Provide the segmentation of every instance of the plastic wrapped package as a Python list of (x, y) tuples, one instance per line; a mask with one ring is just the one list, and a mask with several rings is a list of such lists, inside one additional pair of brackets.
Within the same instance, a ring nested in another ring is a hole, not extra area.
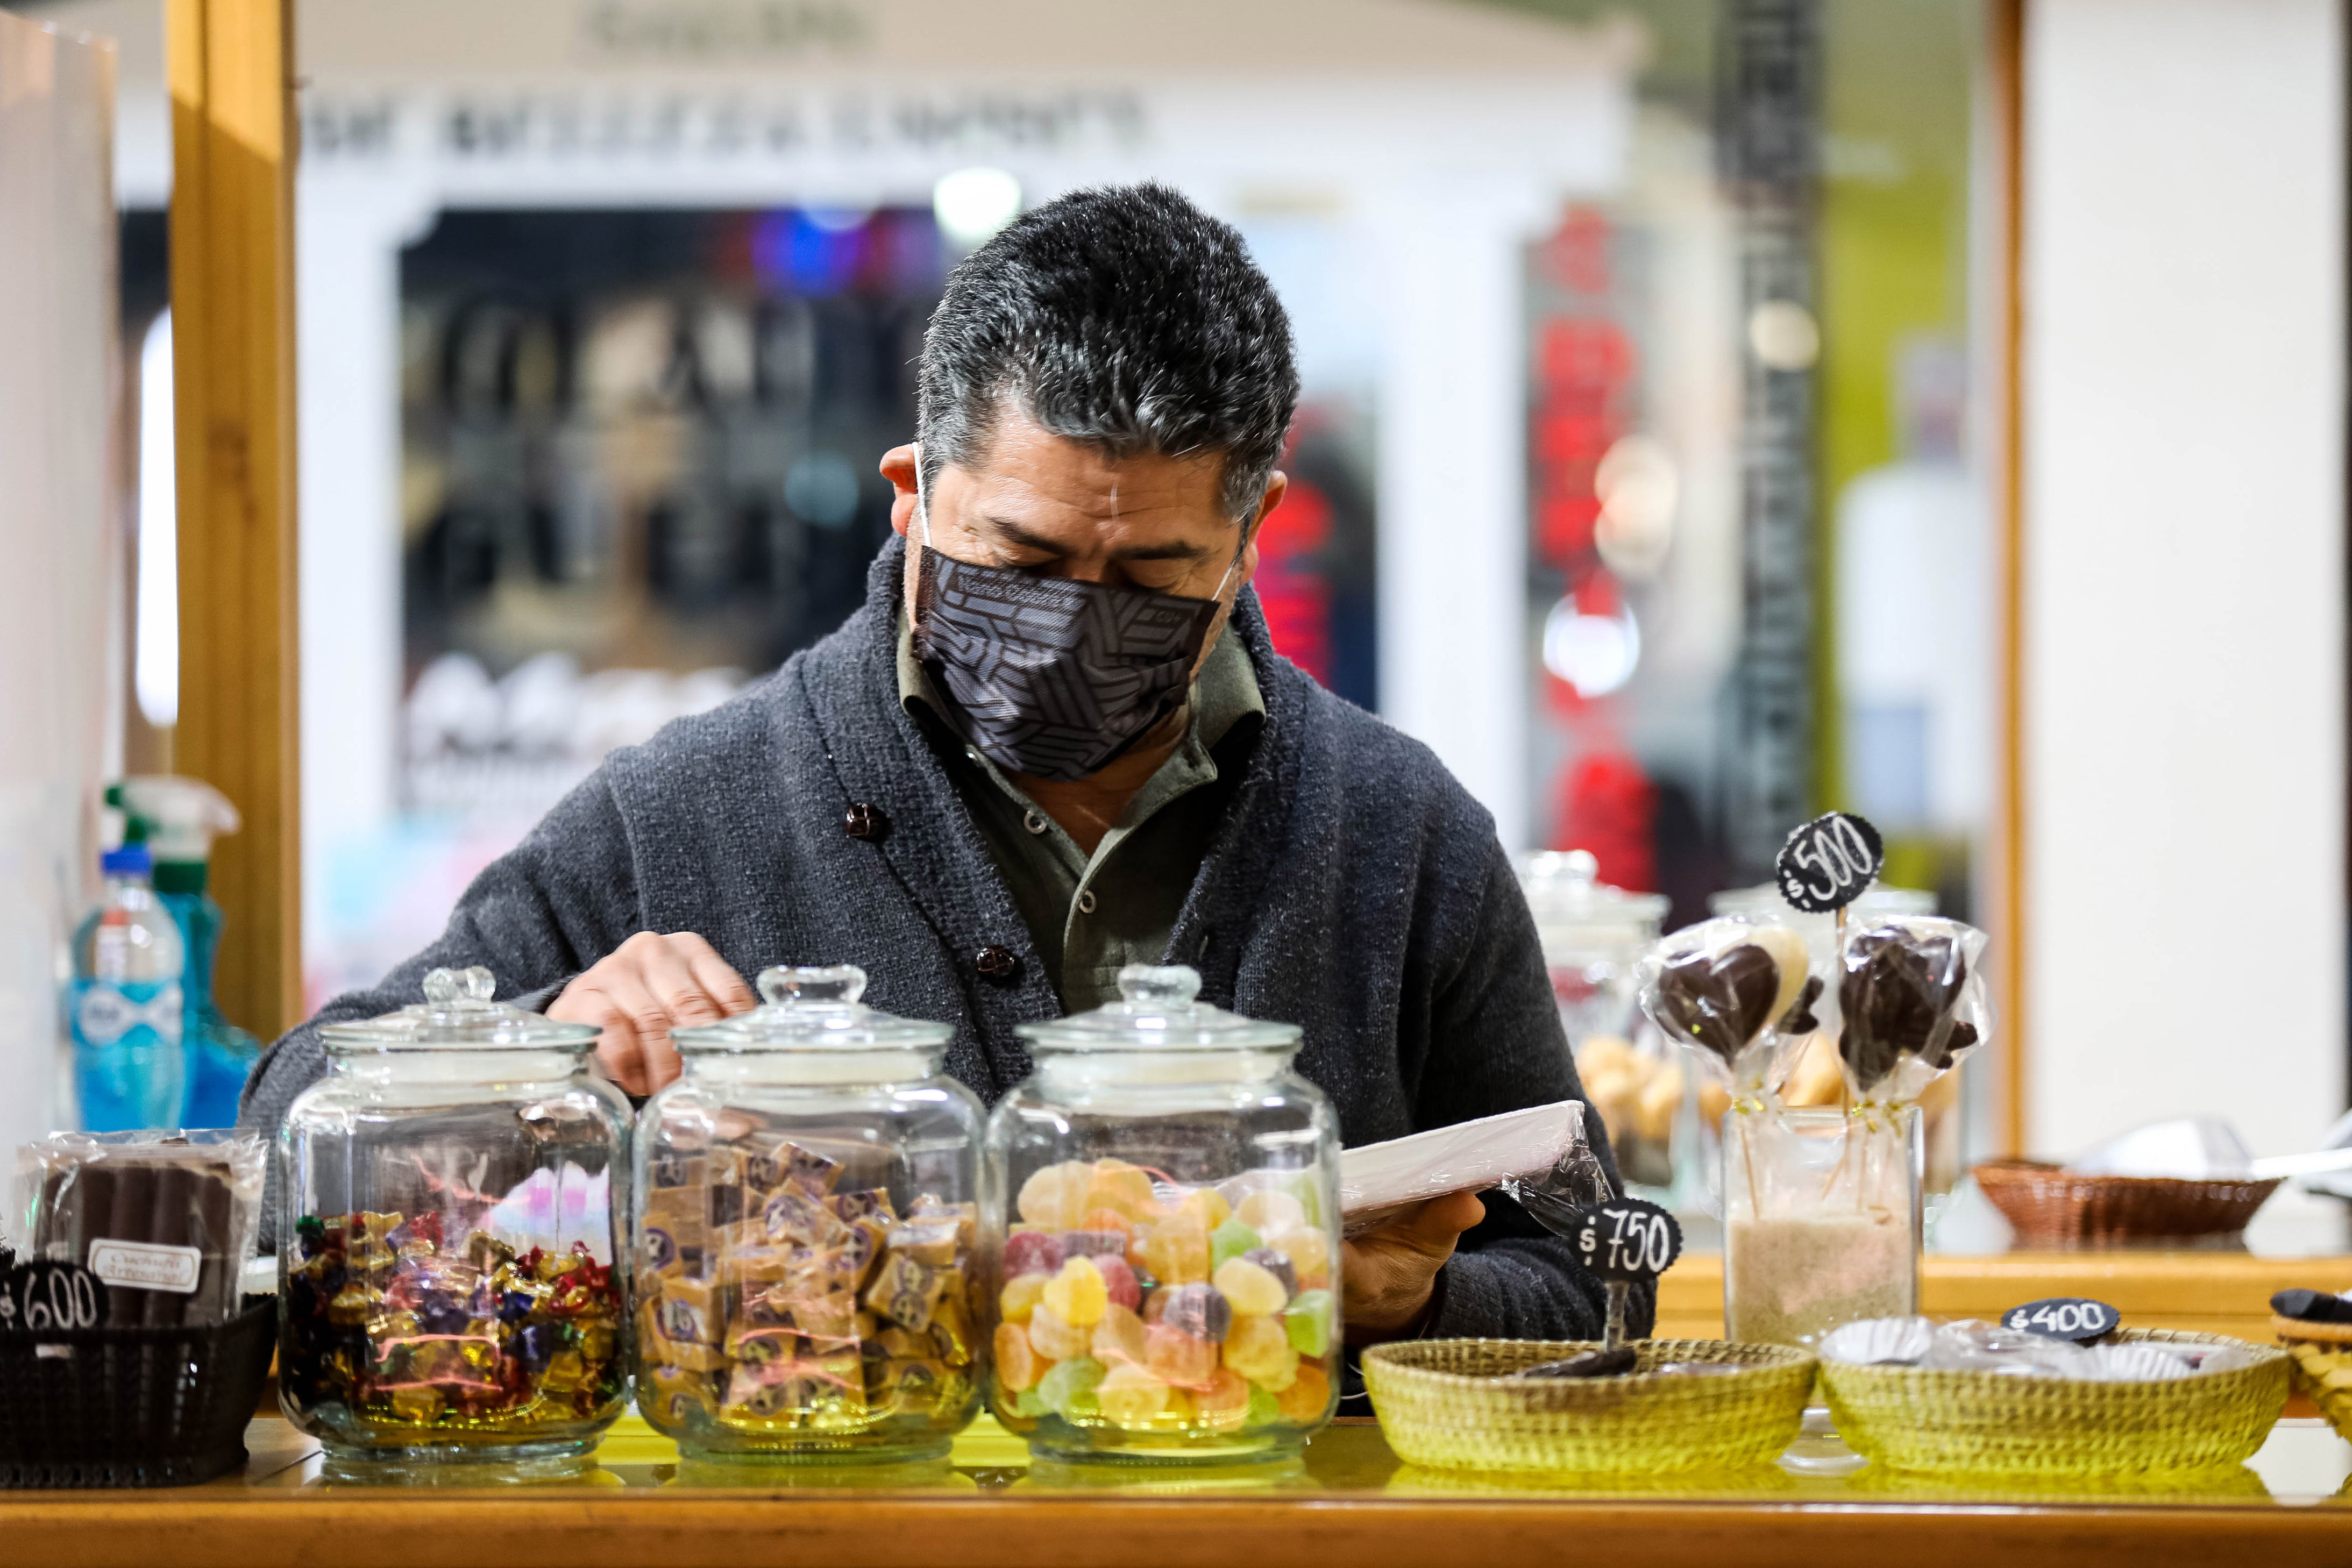
[(1815, 1028), (1810, 1007), (1822, 995), (1822, 978), (1811, 973), (1803, 939), (1790, 926), (1748, 916), (1727, 915), (1688, 926), (1660, 940), (1642, 965), (1642, 1009), (1669, 1039), (1693, 1049), (1706, 1071), (1729, 1089), (1737, 1106), (1753, 1107), (1778, 1091), (1789, 1067), (1789, 1043)]
[(1837, 995), (1842, 1021), (1839, 1050), (1856, 1106), (1911, 1104), (1931, 1082), (1983, 1042), (1990, 1029), (1990, 1008), (1979, 963), (1989, 938), (1972, 926), (1939, 916), (1895, 916), (1850, 930), (1840, 948)]
[(1975, 1372), (2018, 1377), (2123, 1383), (2167, 1381), (2237, 1369), (2248, 1364), (2249, 1353), (2233, 1347), (2140, 1341), (2084, 1345), (1980, 1320), (1938, 1321), (1915, 1316), (1850, 1322), (1822, 1336), (1818, 1350), (1824, 1358), (1844, 1364), (1913, 1366), (1924, 1371)]
[(241, 1273), (256, 1249), (267, 1155), (257, 1134), (208, 1130), (180, 1133), (58, 1134), (18, 1151), (19, 1210), (29, 1257), (82, 1264), (108, 1286), (109, 1327), (209, 1326), (224, 1322), (239, 1310)]
[(1538, 1192), (1587, 1192), (1600, 1182), (1602, 1191), (1579, 1201), (1598, 1201), (1608, 1196), (1600, 1166), (1585, 1136), (1583, 1103), (1568, 1100), (1460, 1123), (1401, 1138), (1345, 1150), (1339, 1161), (1339, 1190), (1345, 1233), (1353, 1236), (1379, 1227), (1398, 1208), (1453, 1192), (1496, 1187), (1528, 1177)]

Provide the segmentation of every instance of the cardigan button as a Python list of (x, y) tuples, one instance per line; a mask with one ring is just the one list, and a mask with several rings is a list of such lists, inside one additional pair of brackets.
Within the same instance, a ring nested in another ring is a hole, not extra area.
[(1009, 983), (1018, 973), (1020, 966), (1019, 956), (1003, 946), (990, 945), (980, 949), (974, 959), (975, 968), (983, 977), (1000, 984)]
[(866, 802), (853, 802), (847, 808), (843, 818), (843, 828), (847, 836), (862, 841), (878, 841), (887, 833), (890, 824), (887, 812), (879, 806)]

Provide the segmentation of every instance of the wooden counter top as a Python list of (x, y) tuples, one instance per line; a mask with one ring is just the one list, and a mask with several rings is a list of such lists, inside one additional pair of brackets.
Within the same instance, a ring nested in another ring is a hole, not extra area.
[(0, 1532), (7, 1562), (47, 1568), (249, 1568), (256, 1563), (318, 1568), (635, 1568), (650, 1563), (730, 1568), (1088, 1568), (1118, 1562), (1167, 1568), (1407, 1568), (1412, 1564), (1702, 1562), (1713, 1568), (1776, 1563), (2029, 1568), (2116, 1562), (2140, 1568), (2205, 1568), (2260, 1553), (2265, 1568), (2352, 1562), (2352, 1500), (2335, 1495), (2352, 1466), (2352, 1449), (2318, 1423), (2284, 1422), (2252, 1468), (2200, 1481), (2066, 1490), (1783, 1474), (1636, 1479), (1595, 1490), (1486, 1480), (1401, 1465), (1370, 1423), (1335, 1426), (1289, 1465), (1101, 1476), (1028, 1467), (1019, 1445), (985, 1423), (959, 1441), (956, 1456), (927, 1469), (757, 1472), (755, 1485), (696, 1473), (642, 1426), (620, 1428), (580, 1481), (485, 1490), (326, 1485), (314, 1448), (278, 1419), (255, 1422), (246, 1474), (203, 1487), (166, 1491), (0, 1494)]

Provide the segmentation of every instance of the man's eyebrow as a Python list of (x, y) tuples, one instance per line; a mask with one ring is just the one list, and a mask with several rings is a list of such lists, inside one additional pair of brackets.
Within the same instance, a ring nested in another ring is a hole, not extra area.
[[(1030, 530), (1016, 521), (992, 514), (983, 514), (981, 520), (995, 532), (1003, 542), (1013, 548), (1034, 551), (1059, 560), (1071, 553), (1061, 542)], [(1210, 548), (1179, 539), (1161, 543), (1137, 546), (1112, 551), (1113, 559), (1123, 561), (1199, 560), (1213, 553)]]

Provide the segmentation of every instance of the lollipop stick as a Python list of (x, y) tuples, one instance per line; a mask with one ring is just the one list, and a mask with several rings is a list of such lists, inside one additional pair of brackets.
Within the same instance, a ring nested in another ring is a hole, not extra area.
[(1629, 1282), (1621, 1281), (1605, 1281), (1607, 1304), (1603, 1344), (1604, 1351), (1614, 1352), (1622, 1346), (1625, 1336), (1626, 1310), (1630, 1288)]

